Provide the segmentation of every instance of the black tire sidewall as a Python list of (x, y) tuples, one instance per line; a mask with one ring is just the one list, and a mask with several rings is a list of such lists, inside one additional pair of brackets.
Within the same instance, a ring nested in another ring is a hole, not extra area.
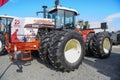
[[(60, 56), (61, 59), (59, 60), (62, 60), (63, 63), (64, 61), (63, 65), (66, 66), (66, 67), (71, 69), (74, 68), (78, 67), (81, 63), (83, 59), (84, 55), (84, 45), (83, 38), (79, 37), (82, 36), (78, 33), (73, 31), (73, 33), (72, 31), (69, 35), (65, 36), (65, 38), (62, 42), (60, 47), (59, 48), (58, 53), (59, 53), (61, 57)], [(79, 41), (81, 46), (81, 54), (80, 58), (76, 61), (78, 62), (73, 63), (69, 63), (66, 59), (64, 54), (64, 50), (66, 43), (70, 40), (72, 39), (75, 39)]]
[(89, 33), (87, 36), (85, 44), (86, 55), (92, 54), (91, 53), (92, 51), (92, 47), (93, 37), (95, 33)]
[[(98, 55), (98, 57), (102, 59), (107, 58), (110, 56), (112, 48), (112, 41), (108, 32), (100, 32), (96, 34), (97, 36), (97, 38), (98, 42), (96, 42), (98, 50), (97, 49)], [(106, 54), (103, 48), (103, 43), (105, 38), (108, 38), (110, 42), (110, 49), (108, 53)]]

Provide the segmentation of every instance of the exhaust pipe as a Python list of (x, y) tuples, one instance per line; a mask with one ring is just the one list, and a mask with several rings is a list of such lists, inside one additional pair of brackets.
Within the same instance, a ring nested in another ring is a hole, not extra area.
[(47, 6), (42, 6), (43, 10), (43, 17), (46, 18), (46, 17), (47, 9), (46, 11)]

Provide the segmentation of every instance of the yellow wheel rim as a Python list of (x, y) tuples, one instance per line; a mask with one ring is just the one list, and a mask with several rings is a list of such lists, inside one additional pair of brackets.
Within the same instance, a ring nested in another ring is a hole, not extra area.
[(103, 49), (106, 54), (108, 54), (110, 49), (110, 44), (111, 46), (110, 41), (108, 38), (105, 38), (103, 42)]
[(66, 44), (64, 50), (64, 55), (66, 60), (70, 63), (74, 63), (78, 61), (81, 55), (82, 49), (81, 51), (81, 46), (80, 42), (76, 39), (70, 39)]

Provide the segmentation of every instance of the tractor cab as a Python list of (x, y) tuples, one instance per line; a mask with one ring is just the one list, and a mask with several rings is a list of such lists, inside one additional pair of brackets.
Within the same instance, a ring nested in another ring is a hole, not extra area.
[(49, 18), (54, 19), (55, 24), (55, 28), (58, 29), (68, 29), (66, 28), (71, 29), (75, 27), (75, 16), (79, 15), (77, 14), (79, 13), (75, 10), (70, 8), (60, 7), (56, 7), (52, 8), (48, 13), (49, 13)]
[(0, 32), (5, 34), (10, 31), (8, 31), (9, 29), (9, 27), (12, 21), (13, 21), (13, 17), (9, 16), (7, 16), (1, 15), (0, 18)]

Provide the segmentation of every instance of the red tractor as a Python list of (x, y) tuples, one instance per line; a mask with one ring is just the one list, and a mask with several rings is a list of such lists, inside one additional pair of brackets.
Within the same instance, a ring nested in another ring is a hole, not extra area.
[[(95, 34), (94, 30), (90, 29), (79, 29), (76, 27), (75, 26), (75, 18), (78, 14), (79, 13), (75, 10), (70, 8), (56, 6), (51, 9), (50, 9), (48, 13), (48, 18), (50, 19), (40, 18), (20, 18), (14, 17), (10, 18), (6, 17), (2, 17), (0, 18), (1, 22), (4, 26), (3, 25), (4, 30), (1, 30), (0, 45), (1, 53), (3, 50), (7, 50), (7, 52), (11, 55), (13, 55), (9, 57), (17, 59), (17, 55), (20, 54), (22, 55), (22, 60), (30, 60), (31, 58), (31, 51), (38, 51), (39, 53), (39, 57), (45, 62), (49, 62), (52, 66), (58, 70), (67, 71), (67, 72), (72, 71), (73, 71), (78, 68), (80, 64), (81, 64), (85, 54), (85, 49), (87, 53), (91, 53), (95, 55), (97, 57), (104, 58), (109, 56), (111, 52), (111, 47), (112, 45), (108, 32), (103, 32), (97, 33)], [(102, 26), (100, 27), (105, 28), (106, 26), (106, 24), (102, 24)], [(27, 54), (29, 55), (27, 56), (23, 56)], [(5, 19), (6, 21), (3, 20)]]
[[(52, 65), (56, 68), (69, 71), (76, 69), (81, 62), (82, 59), (85, 54), (84, 52), (86, 51), (86, 54), (92, 54), (96, 57), (102, 58), (106, 58), (110, 56), (111, 52), (112, 44), (109, 33), (104, 30), (103, 32), (95, 33), (94, 29), (87, 29), (87, 27), (83, 29), (82, 29), (75, 27), (75, 16), (79, 15), (78, 14), (76, 10), (68, 8), (62, 7), (54, 7), (47, 13), (49, 13), (49, 17), (54, 20), (55, 24), (55, 27), (52, 32), (48, 27), (48, 33), (46, 33), (43, 37), (43, 38), (40, 51), (39, 52), (41, 56), (41, 59), (46, 62), (49, 61), (50, 61)], [(107, 24), (105, 23), (101, 23), (101, 29), (107, 29)], [(84, 47), (85, 44), (85, 49)], [(80, 41), (80, 45), (79, 43)], [(71, 36), (68, 36), (69, 35)]]

